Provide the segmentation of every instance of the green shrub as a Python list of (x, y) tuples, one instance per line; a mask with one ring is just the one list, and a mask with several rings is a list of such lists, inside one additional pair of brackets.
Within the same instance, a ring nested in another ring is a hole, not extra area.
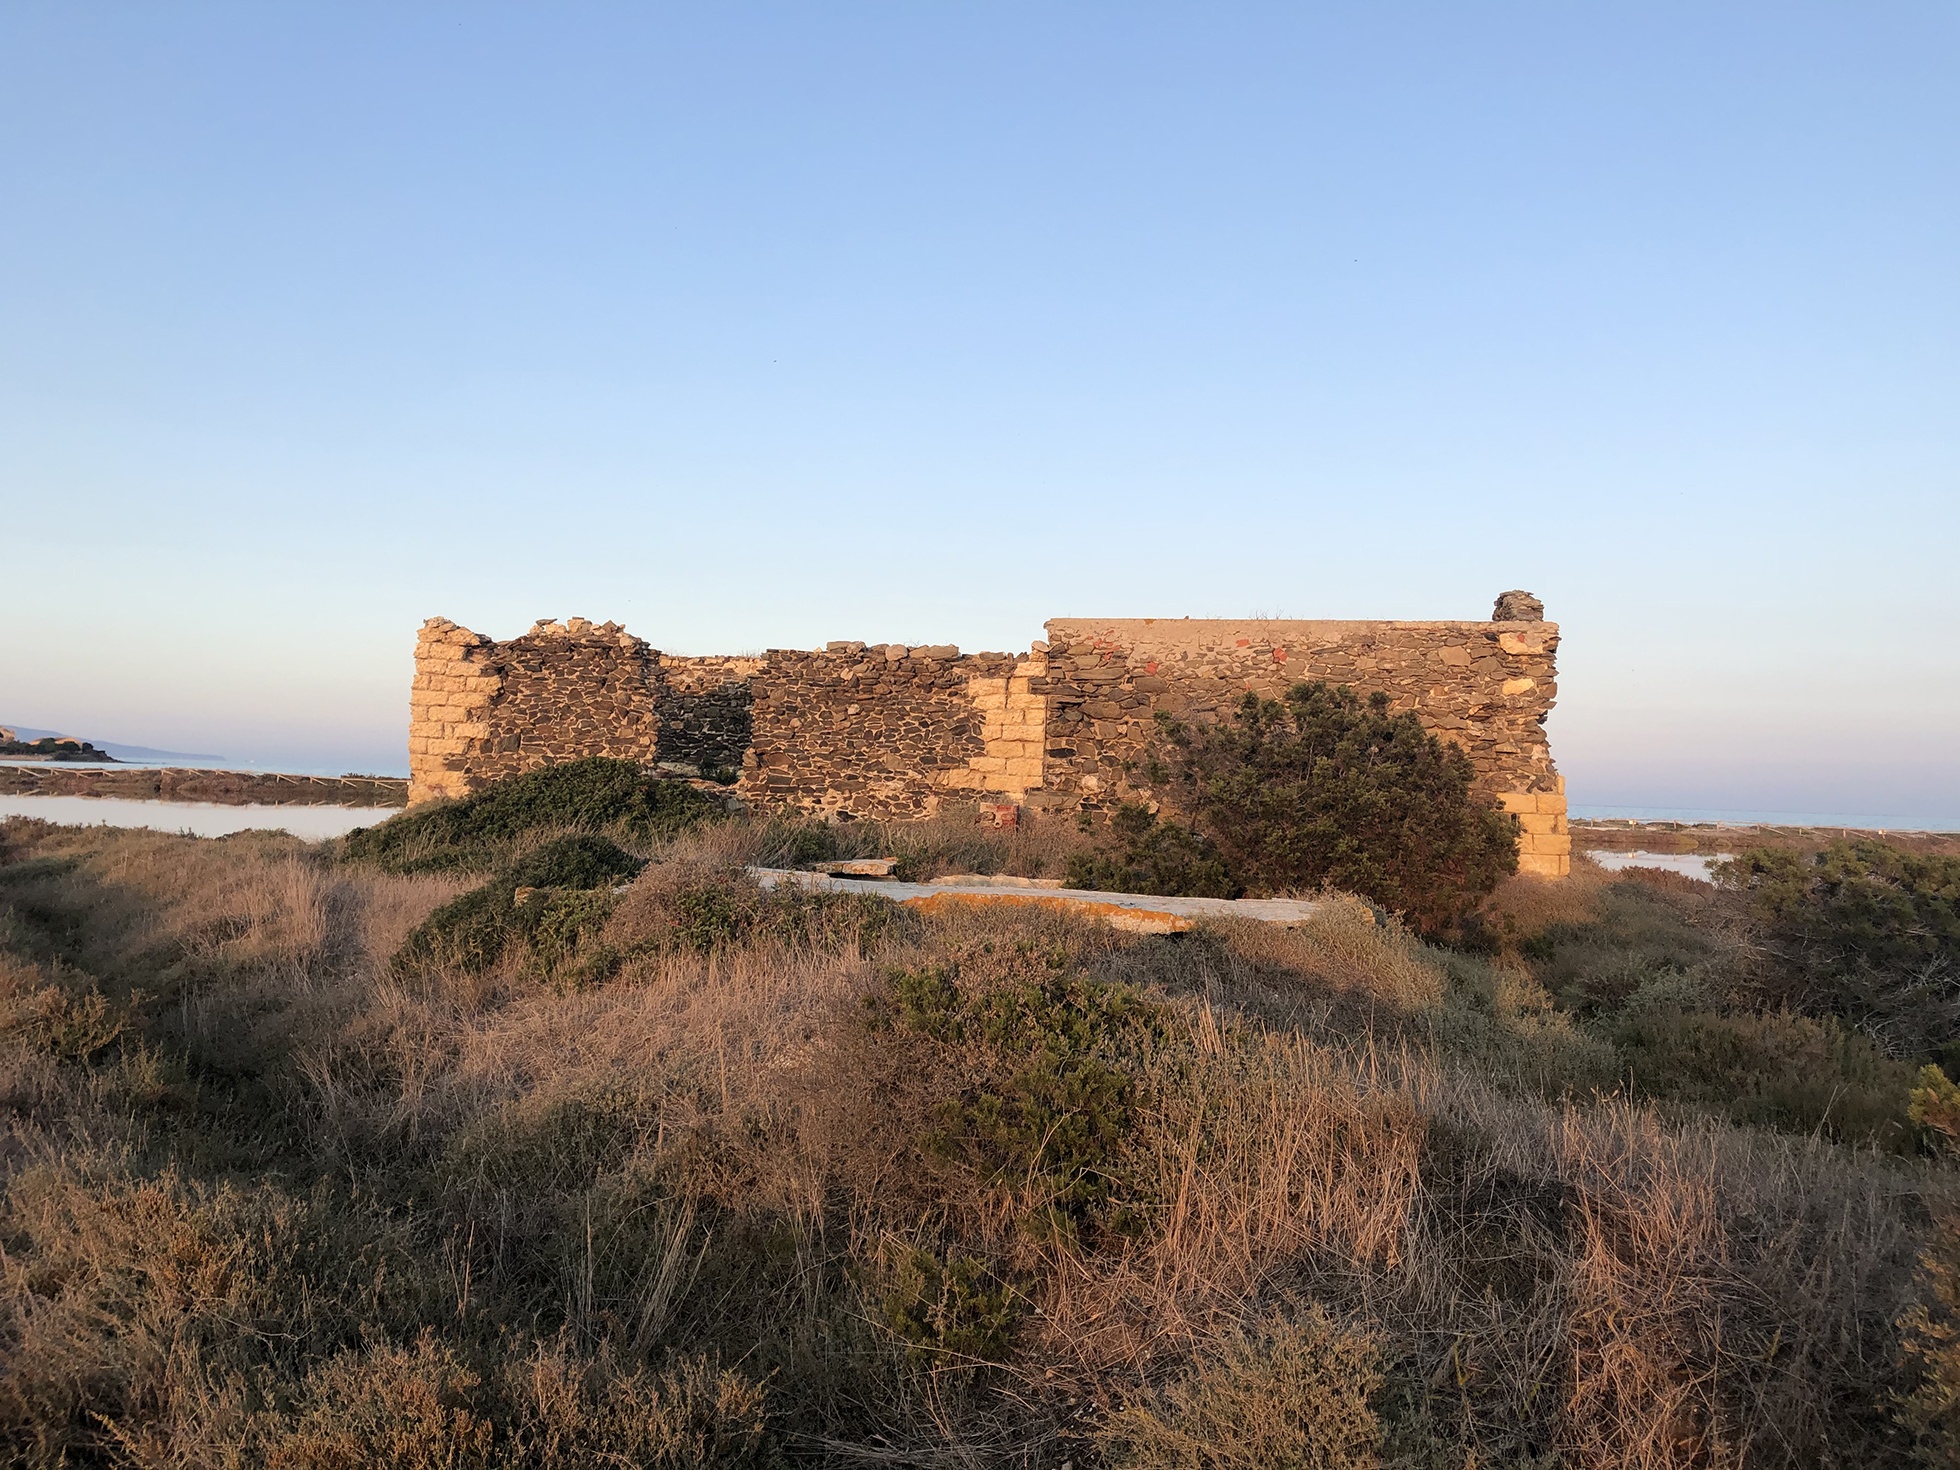
[(1908, 1093), (1914, 1073), (1907, 1064), (1888, 1058), (1869, 1041), (1828, 1018), (1819, 1019), (1788, 1012), (1726, 1014), (1662, 1003), (1629, 1005), (1605, 1030), (1625, 1059), (1629, 1089), (1640, 1095), (1691, 1102), (1718, 1110), (1735, 1122), (1896, 1146), (1906, 1142)]
[[(1425, 935), (1452, 931), (1517, 863), (1517, 820), (1470, 792), (1473, 769), (1463, 751), (1435, 740), (1412, 715), (1390, 716), (1386, 696), (1376, 693), (1365, 703), (1351, 690), (1316, 682), (1298, 685), (1280, 702), (1248, 694), (1231, 722), (1196, 729), (1159, 714), (1159, 738), (1144, 772), (1191, 821), (1186, 871), (1220, 872), (1256, 894), (1336, 888), (1364, 896), (1395, 912)], [(1186, 840), (1126, 818), (1140, 830), (1123, 840), (1147, 855), (1153, 842), (1173, 857)]]
[(646, 866), (604, 837), (575, 833), (544, 845), (499, 871), (489, 881), (436, 910), (407, 937), (391, 962), (397, 975), (411, 975), (442, 967), (478, 974), (496, 964), (513, 945), (522, 944), (533, 967), (548, 971), (574, 956), (584, 943), (603, 929), (613, 909), (612, 886), (637, 875)]
[(1134, 1123), (1136, 1101), (1133, 1071), (1162, 1035), (1162, 1013), (1130, 986), (1071, 976), (1051, 957), (1041, 957), (1043, 974), (969, 993), (951, 968), (890, 972), (888, 993), (867, 1001), (867, 1019), (873, 1030), (900, 1027), (933, 1040), (980, 1074), (974, 1085), (939, 1103), (933, 1126), (919, 1142), (927, 1153), (962, 1165), (988, 1184), (1028, 1189), (1040, 1203), (1026, 1223), (1039, 1234), (1071, 1235), (1086, 1220), (1123, 1230), (1131, 1227), (1135, 1185), (1121, 1169), (1121, 1148)]
[(723, 803), (684, 782), (651, 777), (632, 761), (592, 758), (563, 763), (492, 783), (470, 796), (409, 811), (374, 828), (357, 829), (342, 839), (341, 856), (397, 873), (484, 870), (499, 867), (516, 841), (532, 832), (571, 829), (642, 841), (667, 838), (727, 814)]
[(1024, 1303), (1011, 1287), (994, 1279), (980, 1260), (956, 1252), (943, 1261), (925, 1250), (909, 1251), (882, 1297), (881, 1312), (886, 1324), (922, 1360), (949, 1358), (999, 1362), (1007, 1360)]
[(1188, 826), (1158, 818), (1143, 804), (1120, 804), (1110, 819), (1111, 846), (1103, 852), (1071, 854), (1067, 862), (1065, 883), (1074, 888), (1171, 896), (1239, 897), (1246, 891), (1210, 839)]
[(1838, 841), (1812, 857), (1770, 849), (1752, 849), (1717, 867), (1718, 882), (1743, 893), (1769, 930), (1772, 944), (1799, 979), (1805, 1008), (1831, 1010), (1904, 1052), (1930, 1056), (1960, 1041), (1960, 880), (1960, 858), (1918, 855), (1879, 840)]
[(710, 953), (735, 944), (763, 939), (833, 948), (853, 943), (870, 948), (903, 919), (896, 905), (872, 893), (810, 891), (788, 882), (764, 889), (741, 868), (678, 864), (656, 869), (635, 886), (607, 933), (611, 942), (625, 950), (673, 950)]
[(1341, 1330), (1316, 1311), (1295, 1321), (1275, 1320), (1252, 1332), (1236, 1332), (1177, 1379), (1114, 1415), (1098, 1436), (1110, 1470), (1375, 1470), (1384, 1437), (1369, 1400), (1383, 1382), (1381, 1354), (1370, 1340)]

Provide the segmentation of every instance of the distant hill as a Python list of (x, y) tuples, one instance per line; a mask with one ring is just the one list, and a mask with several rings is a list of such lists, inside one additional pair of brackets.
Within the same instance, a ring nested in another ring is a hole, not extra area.
[[(222, 760), (226, 758), (216, 754), (178, 752), (97, 740), (90, 737), (94, 745), (118, 760), (150, 761), (185, 760), (208, 761)], [(21, 741), (31, 741), (43, 738), (72, 736), (74, 732), (49, 729), (37, 729), (24, 726), (12, 726)]]

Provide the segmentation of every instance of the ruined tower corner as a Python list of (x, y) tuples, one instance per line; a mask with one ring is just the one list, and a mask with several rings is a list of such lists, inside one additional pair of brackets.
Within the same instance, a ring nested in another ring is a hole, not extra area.
[(470, 772), (471, 758), (481, 751), (489, 735), (489, 707), (502, 687), (501, 672), (487, 656), (490, 640), (446, 618), (433, 617), (425, 621), (418, 633), (410, 698), (409, 752), (409, 804), (466, 794), (474, 785)]

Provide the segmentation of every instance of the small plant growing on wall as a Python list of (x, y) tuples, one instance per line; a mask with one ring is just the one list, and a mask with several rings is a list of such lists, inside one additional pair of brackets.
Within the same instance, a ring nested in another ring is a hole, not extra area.
[[(1192, 727), (1159, 713), (1157, 739), (1142, 772), (1175, 815), (1134, 807), (1117, 812), (1107, 852), (1071, 865), (1071, 880), (1115, 890), (1195, 894), (1309, 892), (1332, 887), (1367, 897), (1427, 934), (1447, 933), (1518, 864), (1517, 820), (1471, 792), (1473, 770), (1466, 754), (1428, 734), (1412, 714), (1392, 715), (1382, 693), (1364, 701), (1351, 690), (1318, 682), (1298, 684), (1280, 701), (1248, 694), (1231, 719), (1210, 727)], [(1145, 883), (1180, 884), (1146, 890)]]

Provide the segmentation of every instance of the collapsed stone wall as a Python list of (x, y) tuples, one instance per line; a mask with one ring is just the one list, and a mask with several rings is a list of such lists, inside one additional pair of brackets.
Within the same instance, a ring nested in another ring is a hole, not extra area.
[(582, 756), (611, 756), (651, 765), (657, 758), (657, 719), (653, 708), (659, 680), (659, 654), (612, 622), (598, 626), (574, 617), (561, 624), (543, 621), (519, 638), (499, 643), (442, 618), (425, 622), (418, 639), (410, 718), (410, 802), (463, 795), (487, 782)]
[(411, 801), (463, 794), (487, 781), (579, 756), (615, 756), (690, 774), (739, 768), (738, 794), (751, 803), (830, 816), (910, 818), (929, 815), (950, 799), (1058, 812), (1092, 811), (1142, 792), (1135, 779), (1157, 711), (1200, 722), (1227, 716), (1247, 692), (1276, 697), (1299, 680), (1322, 679), (1388, 698), (1469, 755), (1478, 788), (1520, 816), (1525, 871), (1556, 875), (1570, 870), (1565, 797), (1542, 726), (1556, 696), (1557, 625), (1540, 621), (1537, 600), (1512, 592), (1500, 601), (1501, 622), (1400, 622), (1054, 619), (1028, 654), (962, 654), (957, 648), (835, 642), (818, 651), (773, 650), (753, 658), (665, 656), (617, 626), (569, 618), (500, 644), (440, 618), (423, 626), (411, 703)]
[(1037, 804), (1063, 810), (1095, 809), (1138, 793), (1135, 779), (1158, 711), (1200, 722), (1228, 716), (1248, 692), (1274, 698), (1303, 680), (1322, 680), (1367, 694), (1384, 692), (1395, 712), (1413, 712), (1430, 733), (1465, 750), (1476, 772), (1475, 787), (1518, 815), (1524, 829), (1520, 860), (1524, 871), (1561, 875), (1570, 870), (1563, 781), (1553, 766), (1543, 724), (1556, 696), (1557, 625), (1540, 621), (1471, 622), (1245, 621), (1174, 619), (1095, 620), (1059, 619), (1047, 623), (1047, 764)]

